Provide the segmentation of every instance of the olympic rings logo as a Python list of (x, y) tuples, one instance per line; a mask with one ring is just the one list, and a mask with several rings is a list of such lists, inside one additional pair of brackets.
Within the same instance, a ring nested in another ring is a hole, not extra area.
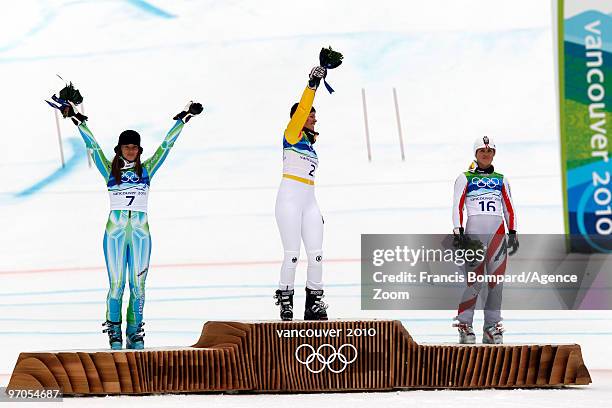
[(140, 178), (135, 172), (131, 171), (126, 171), (128, 172), (124, 172), (121, 176), (121, 182), (124, 183), (130, 182), (132, 183), (136, 183), (141, 180), (140, 179)]
[(498, 178), (480, 177), (475, 177), (471, 179), (471, 184), (475, 184), (477, 187), (482, 188), (486, 187), (492, 189), (499, 187), (501, 183), (499, 179)]
[[(311, 373), (316, 374), (322, 372), (326, 367), (332, 372), (337, 374), (342, 372), (357, 359), (357, 349), (351, 344), (344, 344), (339, 347), (337, 351), (333, 345), (325, 343), (319, 346), (315, 351), (314, 347), (309, 344), (302, 344), (298, 346), (295, 352), (295, 357), (298, 362), (306, 366), (306, 367)], [(299, 351), (304, 347), (308, 348), (310, 352), (304, 361), (299, 357)], [(342, 352), (344, 348), (352, 348), (354, 356), (350, 359)], [(316, 360), (321, 364), (321, 368), (315, 369), (311, 368), (311, 364)], [(331, 366), (337, 359), (340, 363), (342, 368), (336, 369)], [(331, 351), (327, 357), (321, 352), (328, 348)]]

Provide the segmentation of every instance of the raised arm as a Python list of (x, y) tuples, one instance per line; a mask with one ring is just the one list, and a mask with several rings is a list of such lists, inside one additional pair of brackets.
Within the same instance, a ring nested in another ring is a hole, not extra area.
[(315, 93), (320, 83), (321, 79), (325, 78), (327, 71), (323, 66), (317, 66), (312, 69), (309, 75), (309, 79), (308, 84), (303, 93), (297, 108), (288, 124), (284, 133), (285, 140), (290, 144), (296, 144), (300, 140), (303, 127), (310, 113), (314, 101)]
[(146, 160), (143, 164), (147, 171), (151, 179), (165, 160), (171, 149), (178, 138), (184, 126), (189, 120), (191, 117), (199, 114), (203, 111), (202, 104), (190, 102), (186, 107), (185, 110), (174, 116), (175, 123), (169, 131), (162, 143), (154, 153), (153, 156)]
[(104, 178), (108, 180), (110, 173), (111, 164), (105, 156), (101, 148), (86, 124), (88, 118), (77, 110), (77, 105), (81, 103), (83, 99), (79, 91), (71, 83), (65, 86), (59, 93), (60, 96), (53, 95), (51, 98), (53, 102), (46, 100), (47, 104), (55, 109), (59, 110), (64, 118), (70, 118), (74, 124), (78, 127), (80, 133), (86, 145), (97, 168)]
[(289, 144), (296, 144), (300, 140), (303, 127), (310, 113), (314, 100), (316, 90), (309, 87), (306, 87), (303, 92), (301, 99), (295, 112), (288, 124), (284, 133), (285, 138)]
[(78, 129), (84, 141), (86, 146), (89, 150), (91, 159), (95, 163), (96, 167), (105, 179), (106, 181), (110, 176), (110, 172), (111, 164), (104, 154), (100, 146), (94, 137), (87, 125), (85, 120), (78, 125)]

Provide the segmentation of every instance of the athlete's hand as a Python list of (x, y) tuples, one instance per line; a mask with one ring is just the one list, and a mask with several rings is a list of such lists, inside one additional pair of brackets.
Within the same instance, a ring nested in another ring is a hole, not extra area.
[(184, 123), (188, 122), (192, 116), (195, 116), (201, 114), (203, 110), (203, 106), (199, 103), (190, 101), (185, 108), (185, 109), (173, 117), (174, 120), (180, 120)]
[(50, 106), (60, 111), (60, 112), (64, 118), (71, 118), (72, 122), (77, 126), (88, 119), (85, 115), (81, 114), (76, 107), (71, 101), (60, 98), (53, 94), (52, 99), (55, 102), (46, 101)]
[(507, 245), (510, 250), (508, 254), (511, 256), (515, 254), (518, 250), (519, 246), (518, 238), (515, 230), (509, 230), (508, 237), (508, 241)]
[(454, 238), (453, 239), (453, 244), (456, 248), (461, 249), (465, 249), (466, 246), (468, 241), (468, 237), (464, 234), (464, 228), (462, 227), (458, 227), (460, 228), (455, 228), (453, 231)]
[(311, 73), (310, 71), (309, 78), (308, 87), (314, 90), (316, 90), (318, 87), (320, 83), (321, 79), (325, 78), (327, 74), (327, 69), (321, 66), (317, 66), (313, 68), (312, 67)]
[(71, 82), (66, 84), (59, 92), (58, 97), (54, 94), (51, 98), (53, 102), (46, 100), (49, 105), (55, 109), (59, 110), (64, 118), (69, 117), (78, 126), (88, 118), (79, 112), (77, 108), (78, 105), (83, 102), (83, 97), (78, 89), (77, 90)]

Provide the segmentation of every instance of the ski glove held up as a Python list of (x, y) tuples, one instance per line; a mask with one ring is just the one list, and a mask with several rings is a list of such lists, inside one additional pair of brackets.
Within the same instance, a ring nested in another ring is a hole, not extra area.
[(202, 104), (196, 102), (190, 101), (185, 108), (185, 109), (173, 117), (174, 120), (180, 120), (184, 122), (182, 123), (187, 123), (193, 115), (194, 116), (198, 115), (203, 112), (203, 108)]
[(308, 87), (311, 89), (316, 90), (318, 87), (320, 83), (321, 79), (325, 78), (327, 74), (327, 69), (321, 66), (317, 66), (313, 68), (312, 67), (311, 73), (310, 71), (309, 78)]

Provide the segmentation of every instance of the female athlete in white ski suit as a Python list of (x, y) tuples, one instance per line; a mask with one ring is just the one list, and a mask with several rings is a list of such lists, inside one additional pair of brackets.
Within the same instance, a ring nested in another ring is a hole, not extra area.
[[(501, 275), (505, 274), (508, 251), (508, 246), (513, 246), (512, 255), (518, 246), (516, 239), (516, 214), (507, 177), (495, 171), (491, 163), (496, 147), (487, 136), (475, 140), (474, 151), (476, 156), (480, 149), (488, 151), (489, 156), (486, 161), (489, 165), (482, 168), (474, 161), (469, 170), (460, 174), (455, 181), (454, 190), (453, 216), (454, 232), (456, 236), (463, 235), (464, 220), (463, 209), (467, 211), (467, 220), (465, 224), (465, 232), (470, 239), (482, 242), (486, 248), (485, 259), (481, 263), (466, 269), (477, 274)], [(500, 330), (502, 292), (503, 284), (489, 283), (484, 313), (484, 328), (498, 327)], [(477, 297), (484, 283), (468, 283), (459, 306), (456, 321), (471, 328)], [(511, 235), (510, 242), (506, 242), (504, 219)]]
[(323, 290), (322, 269), (323, 219), (315, 197), (314, 184), (315, 173), (318, 167), (318, 159), (313, 144), (317, 134), (314, 130), (305, 128), (307, 120), (312, 122), (312, 126), (316, 123), (315, 112), (311, 112), (316, 89), (306, 87), (299, 103), (284, 133), (283, 142), (283, 177), (278, 192), (275, 209), (275, 215), (284, 250), (284, 257), (281, 269), (279, 285), (280, 290), (293, 290), (297, 263), (302, 239), (308, 256), (307, 279), (306, 287), (313, 290)]

